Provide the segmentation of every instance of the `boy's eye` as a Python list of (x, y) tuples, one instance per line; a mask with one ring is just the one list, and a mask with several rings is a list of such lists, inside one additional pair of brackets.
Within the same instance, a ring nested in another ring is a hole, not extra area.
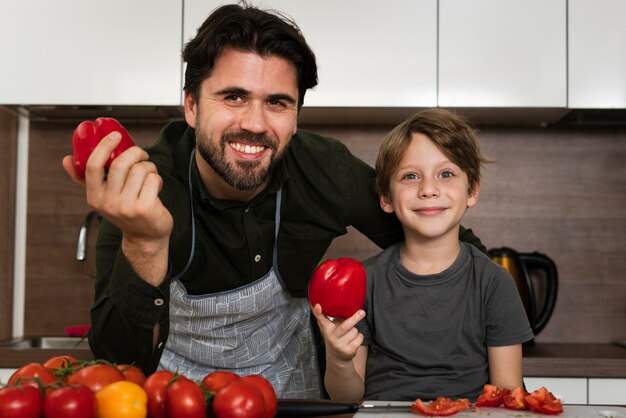
[(408, 180), (414, 180), (418, 178), (416, 174), (412, 173), (407, 173), (409, 174), (405, 174), (402, 178)]
[(455, 174), (450, 171), (443, 171), (440, 175), (440, 177), (446, 179), (446, 178), (450, 178), (454, 176), (454, 175)]

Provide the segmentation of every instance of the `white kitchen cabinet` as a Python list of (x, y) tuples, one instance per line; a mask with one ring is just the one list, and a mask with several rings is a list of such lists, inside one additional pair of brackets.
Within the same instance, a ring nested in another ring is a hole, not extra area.
[(18, 369), (14, 368), (0, 368), (0, 386), (7, 383), (12, 374)]
[[(423, 0), (412, 2), (401, 0), (343, 0), (338, 2), (333, 0), (267, 0), (250, 2), (264, 8), (274, 8), (292, 17), (299, 26), (317, 58), (319, 70), (319, 86), (306, 94), (305, 106), (334, 107), (417, 107), (436, 106), (437, 18), (437, 0)], [(199, 26), (213, 9), (225, 1), (185, 0), (183, 40), (187, 41), (194, 36)]]
[(0, 69), (0, 104), (145, 105), (181, 105), (181, 73), (180, 43), (182, 28), (182, 0), (109, 0), (105, 2), (94, 0), (21, 0), (0, 2), (0, 50), (3, 54)]
[(444, 107), (563, 107), (567, 106), (566, 63), (566, 0), (439, 0), (439, 88), (438, 105)]
[(589, 404), (604, 405), (626, 405), (626, 378), (589, 378)]
[(626, 108), (626, 2), (622, 0), (569, 0), (568, 12), (569, 18), (568, 56), (569, 78), (569, 108)]
[(564, 403), (569, 404), (588, 404), (587, 393), (587, 378), (574, 378), (552, 377), (524, 377), (524, 381), (527, 391), (531, 392), (536, 390), (543, 386), (545, 387)]

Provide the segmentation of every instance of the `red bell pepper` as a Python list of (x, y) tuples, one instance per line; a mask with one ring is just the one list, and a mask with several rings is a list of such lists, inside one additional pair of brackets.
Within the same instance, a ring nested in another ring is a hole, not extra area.
[(366, 292), (366, 273), (364, 267), (359, 261), (350, 258), (328, 259), (320, 264), (313, 273), (309, 283), (309, 301), (312, 307), (319, 303), (325, 315), (332, 317), (348, 318), (360, 309), (364, 304)]
[(530, 410), (543, 414), (552, 415), (557, 415), (563, 412), (563, 408), (561, 402), (548, 390), (544, 387), (542, 387), (537, 390), (525, 396), (525, 400)]
[(497, 407), (504, 403), (505, 397), (509, 394), (509, 390), (505, 388), (500, 388), (494, 385), (489, 384), (485, 384), (482, 392), (478, 398), (476, 402), (476, 406), (491, 407)]
[(127, 149), (135, 145), (131, 137), (124, 127), (116, 120), (116, 119), (100, 117), (95, 120), (95, 122), (89, 120), (81, 122), (74, 131), (72, 138), (73, 160), (75, 173), (81, 178), (85, 178), (85, 174), (87, 161), (92, 152), (97, 145), (105, 136), (114, 131), (120, 132), (122, 138), (119, 144), (111, 154), (105, 165), (105, 169), (109, 168), (111, 163), (116, 157)]

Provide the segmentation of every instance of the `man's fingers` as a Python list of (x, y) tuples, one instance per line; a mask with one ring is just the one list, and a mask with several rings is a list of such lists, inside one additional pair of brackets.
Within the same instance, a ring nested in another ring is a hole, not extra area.
[(74, 167), (73, 157), (70, 155), (68, 155), (63, 158), (62, 163), (63, 168), (71, 179), (73, 181), (79, 184), (84, 185), (85, 183), (84, 179), (78, 177), (75, 172)]

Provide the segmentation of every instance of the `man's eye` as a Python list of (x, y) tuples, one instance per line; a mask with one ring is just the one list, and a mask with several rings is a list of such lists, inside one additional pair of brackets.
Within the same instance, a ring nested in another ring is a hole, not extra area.
[(225, 99), (226, 101), (237, 102), (241, 101), (244, 99), (240, 96), (236, 95), (228, 95), (230, 96), (226, 96)]

